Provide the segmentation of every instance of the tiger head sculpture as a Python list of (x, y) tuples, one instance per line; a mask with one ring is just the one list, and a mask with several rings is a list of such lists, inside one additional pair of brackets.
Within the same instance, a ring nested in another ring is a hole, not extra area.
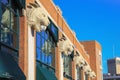
[(47, 13), (45, 13), (45, 12), (38, 4), (34, 3), (30, 3), (27, 7), (27, 18), (28, 24), (29, 26), (34, 28), (37, 32), (40, 32), (42, 30), (46, 30), (47, 26), (51, 23), (50, 22), (48, 18)]
[(62, 52), (66, 55), (68, 55), (72, 53), (73, 49), (72, 45), (71, 45), (69, 40), (67, 39), (65, 40), (63, 40), (59, 41), (60, 52)]

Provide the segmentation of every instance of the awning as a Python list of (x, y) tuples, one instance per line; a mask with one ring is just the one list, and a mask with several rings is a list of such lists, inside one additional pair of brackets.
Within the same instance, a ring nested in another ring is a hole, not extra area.
[(37, 63), (36, 66), (36, 80), (57, 80), (57, 79), (54, 72), (51, 71), (44, 67), (41, 67), (39, 63)]
[(26, 78), (24, 74), (21, 70), (17, 63), (16, 63), (11, 55), (5, 52), (1, 51), (0, 52), (0, 78), (6, 78), (14, 80), (26, 80)]

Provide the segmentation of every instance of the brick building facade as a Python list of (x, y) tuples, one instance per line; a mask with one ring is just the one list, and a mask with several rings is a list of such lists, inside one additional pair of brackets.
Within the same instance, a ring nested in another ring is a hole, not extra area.
[[(99, 43), (95, 41), (91, 41), (79, 42), (75, 34), (70, 28), (69, 26), (63, 18), (61, 10), (54, 4), (52, 0), (20, 0), (2, 0), (5, 1), (9, 1), (7, 2), (11, 5), (10, 10), (14, 12), (12, 13), (8, 11), (6, 15), (6, 16), (10, 16), (10, 19), (5, 22), (3, 14), (4, 15), (6, 11), (2, 13), (0, 13), (2, 18), (1, 20), (0, 35), (0, 50), (3, 54), (5, 49), (7, 52), (6, 53), (10, 52), (10, 56), (13, 52), (12, 50), (16, 51), (15, 52), (13, 56), (12, 56), (17, 64), (16, 63), (17, 69), (15, 67), (15, 70), (19, 69), (18, 74), (20, 72), (23, 79), (29, 80), (102, 80), (102, 66), (101, 68), (102, 63), (101, 56), (102, 58), (101, 47)], [(5, 76), (1, 77), (1, 75), (5, 72), (0, 72), (0, 78), (12, 78), (13, 75), (13, 80), (14, 80), (18, 79), (19, 80), (23, 80), (16, 77), (15, 78), (16, 75), (12, 73), (12, 72), (8, 70), (8, 72)], [(5, 10), (9, 9), (7, 6)], [(17, 71), (14, 71), (13, 72), (17, 73)], [(4, 4), (2, 1), (0, 3)], [(19, 6), (17, 9), (15, 7)], [(13, 33), (11, 34), (9, 36), (9, 33)], [(10, 25), (7, 23), (10, 22)], [(5, 77), (8, 76), (12, 75), (9, 77)], [(1, 54), (0, 57), (2, 57)], [(14, 1), (16, 2), (11, 2)], [(15, 5), (18, 4), (20, 5)], [(15, 15), (18, 14), (20, 15)], [(8, 27), (10, 26), (11, 28)], [(11, 69), (13, 68), (8, 68)]]

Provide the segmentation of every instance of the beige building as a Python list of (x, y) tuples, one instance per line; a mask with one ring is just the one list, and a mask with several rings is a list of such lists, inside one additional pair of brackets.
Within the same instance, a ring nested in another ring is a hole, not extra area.
[(108, 72), (108, 73), (103, 75), (104, 79), (105, 80), (120, 80), (120, 58), (119, 57), (115, 57), (117, 58), (109, 59), (107, 60)]
[(108, 69), (108, 73), (115, 74), (120, 74), (120, 58), (118, 57), (115, 58), (107, 60)]

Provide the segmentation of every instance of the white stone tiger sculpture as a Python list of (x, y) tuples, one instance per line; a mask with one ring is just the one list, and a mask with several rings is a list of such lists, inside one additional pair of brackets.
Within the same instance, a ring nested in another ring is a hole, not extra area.
[[(59, 47), (61, 48), (59, 50), (60, 52), (63, 52), (65, 55), (68, 55), (71, 54), (71, 52), (73, 51), (73, 48), (72, 45), (71, 45), (69, 40), (62, 40), (62, 41), (59, 41)], [(69, 53), (70, 52), (70, 53)]]
[(26, 10), (27, 14), (27, 21), (29, 26), (34, 28), (37, 32), (40, 32), (42, 30), (46, 30), (47, 26), (51, 23), (50, 22), (46, 13), (45, 12), (38, 4), (34, 3), (30, 3), (27, 7), (27, 12)]

